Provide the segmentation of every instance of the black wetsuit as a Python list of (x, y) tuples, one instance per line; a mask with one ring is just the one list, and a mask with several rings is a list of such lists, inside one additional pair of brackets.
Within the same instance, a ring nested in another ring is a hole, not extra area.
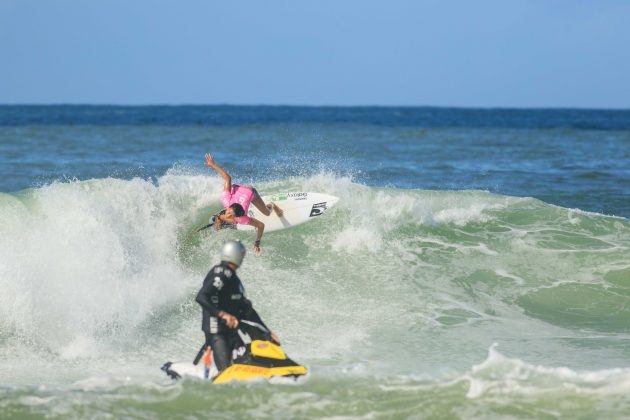
[(217, 368), (220, 371), (231, 365), (231, 356), (236, 330), (228, 328), (218, 315), (218, 311), (224, 311), (240, 320), (245, 319), (256, 322), (266, 327), (252, 306), (251, 302), (245, 297), (244, 288), (235, 271), (230, 268), (225, 262), (221, 262), (209, 271), (195, 300), (202, 306), (202, 328), (206, 336), (206, 344), (212, 348)]

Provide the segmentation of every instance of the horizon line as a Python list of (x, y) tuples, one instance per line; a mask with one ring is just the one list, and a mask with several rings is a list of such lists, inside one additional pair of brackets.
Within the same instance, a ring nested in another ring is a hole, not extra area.
[(630, 111), (630, 108), (571, 106), (478, 106), (456, 105), (379, 105), (375, 104), (367, 105), (354, 105), (340, 104), (336, 105), (324, 104), (317, 105), (313, 104), (271, 104), (260, 103), (256, 104), (216, 103), (106, 103), (61, 102), (57, 103), (53, 102), (49, 103), (28, 103), (0, 103), (0, 107), (126, 107), (130, 108), (151, 107), (226, 107), (233, 107), (252, 108), (257, 107), (280, 108), (393, 108), (408, 108), (445, 109), (468, 109), (491, 110), (558, 110), (607, 111)]

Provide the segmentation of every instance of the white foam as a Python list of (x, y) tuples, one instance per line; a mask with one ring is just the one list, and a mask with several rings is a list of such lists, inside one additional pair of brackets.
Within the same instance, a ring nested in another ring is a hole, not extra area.
[(0, 247), (3, 251), (0, 285), (3, 291), (0, 310), (4, 330), (12, 330), (18, 335), (31, 336), (42, 345), (58, 351), (63, 357), (74, 358), (91, 346), (87, 343), (121, 329), (133, 329), (158, 307), (183, 295), (186, 276), (179, 266), (176, 249), (178, 223), (190, 210), (178, 208), (179, 191), (168, 182), (164, 188), (140, 179), (125, 181), (109, 179), (66, 184), (54, 184), (34, 191), (22, 213), (14, 215), (11, 223), (3, 226)]
[(373, 253), (377, 252), (381, 249), (382, 243), (382, 237), (374, 229), (370, 229), (367, 227), (349, 227), (340, 232), (336, 237), (332, 243), (332, 249), (337, 252), (343, 251), (353, 253), (364, 249)]
[(579, 394), (600, 395), (627, 395), (630, 390), (630, 368), (619, 368), (590, 371), (576, 371), (566, 367), (551, 367), (529, 364), (519, 359), (505, 357), (496, 350), (496, 342), (489, 350), (488, 358), (481, 363), (474, 366), (469, 373), (459, 379), (471, 382), (466, 396), (473, 399), (488, 395), (508, 395), (518, 394), (532, 396), (538, 396), (562, 390)]
[(98, 345), (96, 341), (93, 337), (76, 336), (67, 344), (61, 347), (59, 351), (61, 358), (67, 360), (71, 360), (83, 357), (92, 353), (93, 351)]
[(513, 274), (508, 273), (506, 270), (502, 269), (495, 269), (494, 271), (498, 276), (508, 278), (514, 280), (515, 283), (519, 285), (523, 285), (527, 282), (521, 277)]

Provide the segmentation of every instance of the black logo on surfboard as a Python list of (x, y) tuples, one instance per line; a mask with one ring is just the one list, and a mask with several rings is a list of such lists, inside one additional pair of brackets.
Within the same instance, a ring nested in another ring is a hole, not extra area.
[(323, 203), (317, 203), (313, 205), (310, 213), (309, 217), (319, 216), (319, 215), (323, 214), (327, 207), (326, 206), (326, 202), (321, 202)]

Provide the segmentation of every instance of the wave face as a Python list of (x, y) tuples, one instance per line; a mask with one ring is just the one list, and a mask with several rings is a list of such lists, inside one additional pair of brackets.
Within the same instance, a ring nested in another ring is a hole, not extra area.
[(630, 334), (630, 223), (625, 219), (559, 207), (530, 198), (504, 196), (481, 191), (437, 191), (366, 186), (328, 172), (255, 184), (262, 194), (291, 190), (322, 191), (342, 198), (327, 215), (289, 230), (265, 234), (261, 256), (248, 255), (240, 272), (248, 293), (264, 319), (278, 333), (291, 357), (311, 367), (311, 376), (299, 386), (250, 384), (215, 387), (194, 381), (173, 384), (158, 370), (163, 361), (192, 359), (202, 340), (199, 309), (193, 298), (225, 239), (240, 238), (250, 246), (254, 237), (243, 232), (193, 234), (220, 205), (221, 179), (173, 170), (155, 180), (110, 178), (60, 183), (0, 196), (0, 256), (0, 415), (113, 416), (189, 415), (301, 417), (336, 416), (437, 417), (614, 415), (628, 410)]

